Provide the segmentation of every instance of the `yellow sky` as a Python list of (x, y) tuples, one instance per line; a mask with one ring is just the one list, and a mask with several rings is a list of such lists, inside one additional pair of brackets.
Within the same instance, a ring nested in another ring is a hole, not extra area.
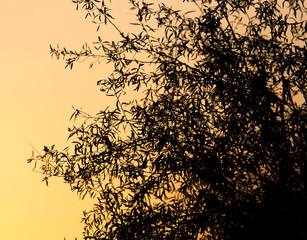
[[(41, 181), (42, 176), (31, 171), (33, 166), (25, 162), (32, 152), (31, 144), (40, 151), (44, 145), (50, 146), (55, 143), (58, 149), (63, 149), (67, 144), (66, 139), (68, 135), (67, 129), (71, 124), (69, 118), (73, 111), (72, 106), (81, 108), (87, 112), (93, 114), (110, 104), (110, 100), (103, 96), (96, 85), (96, 81), (107, 76), (110, 72), (103, 64), (92, 69), (88, 68), (90, 62), (77, 64), (73, 70), (64, 69), (65, 63), (51, 58), (49, 52), (49, 43), (54, 46), (58, 43), (62, 46), (77, 50), (86, 42), (90, 43), (97, 40), (96, 26), (84, 18), (85, 12), (75, 11), (75, 5), (69, 0), (0, 0), (0, 137), (0, 240), (63, 240), (65, 236), (68, 240), (76, 238), (81, 239), (83, 225), (79, 223), (83, 215), (82, 211), (92, 207), (89, 201), (81, 201), (61, 179), (51, 181), (49, 188)], [(123, 0), (113, 1), (113, 8), (117, 10), (120, 25), (127, 25), (127, 19), (132, 15), (127, 15), (128, 9)], [(116, 33), (102, 30), (98, 35), (111, 39)]]
[(87, 63), (79, 64), (72, 71), (64, 69), (64, 62), (51, 59), (49, 53), (49, 44), (67, 46), (73, 49), (79, 49), (83, 43), (95, 41), (97, 35), (95, 31), (96, 27), (84, 18), (84, 12), (76, 12), (74, 4), (69, 0), (0, 0), (0, 137), (0, 240), (53, 240), (81, 238), (82, 226), (80, 222), (82, 215), (82, 210), (92, 208), (88, 202), (79, 200), (75, 193), (71, 193), (68, 185), (63, 184), (63, 180), (52, 180), (48, 188), (41, 180), (41, 176), (31, 171), (32, 166), (25, 162), (32, 152), (31, 144), (40, 150), (46, 145), (56, 144), (60, 150), (66, 146), (67, 129), (70, 124), (68, 120), (73, 111), (72, 106), (79, 107), (90, 113), (94, 113), (108, 104), (107, 100), (100, 92), (95, 82), (105, 76), (107, 71), (102, 66), (89, 70)]

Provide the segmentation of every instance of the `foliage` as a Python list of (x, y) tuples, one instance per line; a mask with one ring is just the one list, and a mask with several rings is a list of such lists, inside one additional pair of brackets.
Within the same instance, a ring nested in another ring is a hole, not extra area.
[[(84, 213), (84, 239), (303, 239), (307, 239), (307, 202), (306, 103), (307, 94), (306, 77), (306, 37), (307, 25), (304, 1), (297, 0), (271, 1), (249, 0), (199, 0), (183, 1), (186, 7), (195, 10), (187, 13), (168, 7), (166, 3), (148, 3), (144, 1), (130, 0), (131, 10), (135, 17), (129, 32), (121, 30), (110, 10), (111, 3), (101, 0), (74, 0), (76, 6), (85, 10), (98, 27), (110, 27), (118, 31), (119, 41), (104, 41), (102, 37), (91, 45), (84, 45), (80, 52), (51, 47), (51, 55), (65, 58), (68, 68), (82, 58), (93, 58), (93, 64), (105, 62), (114, 64), (114, 70), (111, 76), (98, 82), (102, 92), (117, 99), (117, 107), (103, 110), (93, 117), (77, 109), (72, 118), (83, 119), (84, 123), (69, 130), (74, 149), (59, 151), (51, 147), (45, 147), (43, 155), (34, 156), (30, 161), (34, 161), (42, 170), (45, 182), (52, 176), (61, 176), (82, 197), (88, 194), (98, 201), (92, 210)], [(143, 92), (142, 97), (128, 102), (121, 101), (121, 96), (126, 91)]]

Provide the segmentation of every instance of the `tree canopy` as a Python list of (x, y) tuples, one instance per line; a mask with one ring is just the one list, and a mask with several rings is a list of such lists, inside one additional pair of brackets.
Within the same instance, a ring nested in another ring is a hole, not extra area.
[[(62, 177), (81, 197), (88, 195), (97, 200), (91, 211), (84, 212), (84, 239), (307, 239), (307, 158), (306, 109), (307, 87), (306, 81), (307, 33), (306, 9), (303, 0), (197, 0), (183, 1), (190, 11), (168, 7), (168, 2), (128, 0), (134, 19), (128, 31), (121, 29), (112, 14), (112, 3), (102, 0), (73, 0), (78, 9), (83, 9), (99, 28), (114, 28), (120, 40), (106, 42), (101, 35), (94, 43), (84, 45), (80, 51), (69, 50), (51, 46), (51, 55), (66, 60), (66, 66), (71, 67), (82, 58), (91, 58), (96, 68), (101, 64), (113, 64), (114, 70), (110, 77), (97, 81), (101, 91), (117, 100), (116, 106), (101, 110), (95, 117), (77, 109), (71, 117), (83, 121), (69, 130), (69, 138), (73, 147), (59, 151), (53, 146), (44, 148), (44, 154), (33, 156), (29, 161), (41, 170), (45, 181), (54, 176)], [(140, 92), (140, 97), (125, 102), (121, 100), (124, 92)]]

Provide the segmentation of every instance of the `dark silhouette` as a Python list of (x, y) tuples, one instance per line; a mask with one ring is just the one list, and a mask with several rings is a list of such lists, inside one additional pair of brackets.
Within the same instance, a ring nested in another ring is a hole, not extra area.
[[(51, 55), (58, 57), (63, 56), (70, 67), (82, 57), (92, 57), (99, 61), (105, 60), (114, 64), (113, 74), (107, 79), (98, 82), (102, 92), (117, 98), (116, 108), (103, 110), (93, 117), (77, 109), (72, 118), (85, 119), (84, 123), (69, 130), (74, 150), (57, 151), (52, 147), (45, 147), (43, 155), (35, 156), (29, 160), (40, 166), (46, 183), (51, 176), (62, 176), (81, 197), (88, 195), (98, 200), (92, 210), (84, 214), (84, 239), (246, 239), (307, 239), (306, 147), (306, 90), (306, 41), (307, 21), (303, 1), (204, 0), (184, 1), (187, 6), (195, 6), (195, 12), (183, 13), (162, 4), (148, 4), (142, 1), (130, 0), (131, 10), (137, 18), (129, 33), (121, 30), (112, 17), (107, 2), (99, 0), (75, 0), (76, 5), (87, 10), (87, 17), (93, 17), (99, 27), (105, 24), (118, 30), (120, 41), (106, 42), (100, 38), (92, 44), (95, 48), (85, 45), (80, 52), (51, 47)], [(121, 101), (121, 94), (126, 91), (142, 91), (142, 97), (127, 103)]]

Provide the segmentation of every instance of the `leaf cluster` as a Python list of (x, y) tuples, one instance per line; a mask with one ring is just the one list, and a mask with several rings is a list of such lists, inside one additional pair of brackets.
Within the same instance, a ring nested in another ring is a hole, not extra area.
[[(51, 176), (60, 176), (82, 197), (88, 194), (98, 200), (91, 212), (84, 212), (84, 239), (278, 239), (304, 239), (307, 235), (306, 229), (307, 145), (306, 124), (307, 120), (306, 103), (307, 96), (306, 47), (306, 9), (303, 1), (213, 0), (200, 0), (182, 1), (194, 10), (183, 13), (162, 3), (156, 4), (130, 0), (131, 8), (137, 19), (132, 26), (135, 31), (125, 32), (118, 28), (105, 1), (101, 0), (74, 0), (77, 7), (85, 10), (98, 26), (112, 27), (117, 30), (120, 40), (108, 42), (101, 39), (93, 43), (94, 52), (86, 45), (80, 52), (51, 47), (51, 55), (64, 57), (70, 67), (83, 56), (113, 64), (114, 70), (109, 78), (97, 82), (103, 92), (110, 96), (116, 97), (117, 103), (114, 110), (105, 109), (93, 117), (77, 109), (72, 118), (85, 120), (80, 126), (69, 129), (73, 150), (58, 151), (53, 148), (45, 148), (43, 155), (33, 156), (30, 160), (39, 163), (46, 182)], [(124, 103), (121, 99), (122, 94), (131, 89), (136, 92), (143, 91), (143, 98)]]

